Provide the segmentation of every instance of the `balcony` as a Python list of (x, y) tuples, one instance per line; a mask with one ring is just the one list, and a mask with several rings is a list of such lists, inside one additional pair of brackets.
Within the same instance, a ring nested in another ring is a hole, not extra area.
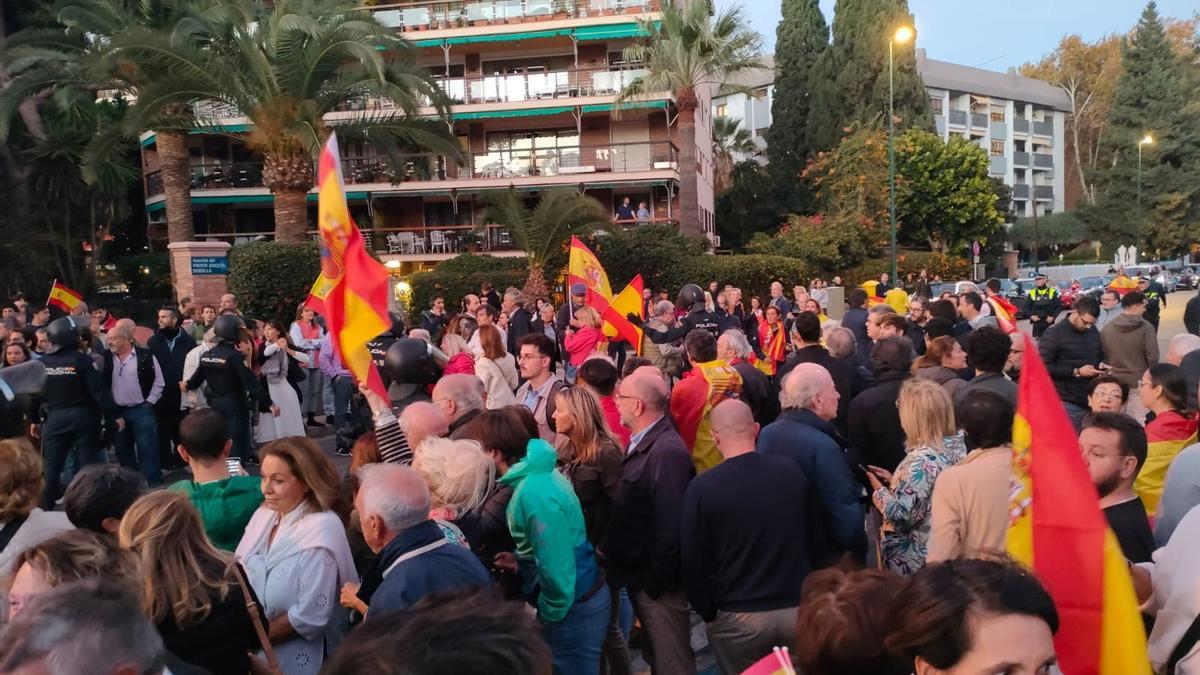
[(1003, 122), (990, 122), (989, 134), (992, 140), (1005, 140), (1008, 138), (1007, 127)]
[(1052, 137), (1054, 133), (1054, 126), (1052, 122), (1046, 121), (1035, 121), (1033, 124), (1033, 131), (1034, 135)]
[(945, 136), (946, 128), (947, 121), (945, 116), (941, 114), (937, 114), (934, 116), (936, 132), (940, 136)]
[(985, 113), (970, 113), (970, 120), (971, 128), (976, 129), (988, 129), (988, 115)]
[(1032, 153), (1033, 167), (1037, 169), (1052, 169), (1054, 166), (1053, 155), (1046, 153)]
[(1029, 166), (1030, 160), (1030, 153), (1019, 151), (1013, 152), (1013, 163), (1014, 167), (1025, 167)]
[[(442, 156), (431, 154), (415, 154), (406, 159), (402, 173), (398, 173), (390, 162), (380, 157), (346, 158), (341, 160), (344, 181), (348, 185), (395, 185), (408, 182), (438, 182), (451, 180), (540, 177), (678, 170), (678, 149), (672, 144), (666, 141), (544, 148), (510, 148), (468, 155), (466, 167), (460, 167)], [(262, 162), (234, 162), (206, 161), (192, 165), (192, 190), (215, 190), (237, 188), (263, 188)], [(161, 171), (154, 171), (145, 176), (147, 198), (163, 194)]]
[(1007, 159), (1003, 156), (990, 156), (989, 173), (993, 175), (997, 175), (1004, 176), (1007, 172)]
[(1030, 121), (1024, 118), (1018, 117), (1014, 119), (1014, 133), (1028, 134), (1030, 130)]
[(526, 23), (559, 19), (654, 12), (661, 10), (661, 0), (496, 0), (481, 2), (454, 1), (432, 1), (382, 5), (371, 7), (376, 18), (384, 25), (402, 32), (411, 32), (472, 26)]
[(968, 114), (966, 111), (956, 110), (951, 110), (949, 113), (949, 123), (953, 126), (966, 127)]
[(1053, 186), (1046, 186), (1038, 185), (1034, 187), (1034, 196), (1036, 200), (1054, 200), (1054, 195)]
[(1029, 196), (1029, 184), (1015, 184), (1013, 187), (1013, 198), (1019, 200), (1028, 200)]

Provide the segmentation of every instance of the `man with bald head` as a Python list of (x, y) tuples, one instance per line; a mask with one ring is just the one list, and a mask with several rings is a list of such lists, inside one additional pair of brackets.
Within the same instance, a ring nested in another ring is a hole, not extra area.
[(781, 385), (780, 400), (782, 412), (776, 422), (764, 428), (758, 438), (757, 449), (760, 453), (786, 457), (798, 465), (814, 488), (820, 508), (820, 521), (824, 526), (815, 538), (821, 547), (813, 552), (813, 563), (818, 567), (833, 562), (844, 553), (850, 553), (860, 561), (865, 558), (867, 547), (864, 525), (864, 510), (859, 499), (862, 489), (852, 472), (846, 457), (845, 443), (832, 424), (837, 414), (840, 396), (829, 371), (816, 363), (799, 363), (786, 377)]
[(443, 437), (449, 434), (449, 429), (447, 421), (440, 410), (433, 403), (418, 401), (407, 405), (399, 418), (399, 425), (413, 450), (417, 451), (420, 445), (427, 437)]
[(165, 382), (161, 366), (149, 349), (136, 347), (134, 337), (135, 323), (129, 319), (120, 319), (108, 332), (106, 338), (108, 349), (103, 355), (103, 381), (111, 393), (112, 403), (116, 405), (117, 429), (114, 439), (118, 460), (126, 468), (141, 469), (151, 487), (162, 481), (157, 428), (154, 407), (163, 395)]
[(484, 385), (478, 376), (465, 374), (454, 374), (444, 376), (437, 381), (432, 392), (432, 404), (441, 412), (447, 423), (450, 437), (456, 439), (461, 437), (461, 430), (484, 410)]
[(359, 468), (360, 488), (354, 500), (366, 545), (378, 555), (363, 576), (361, 585), (347, 584), (342, 590), (343, 604), (361, 610), (368, 605), (367, 620), (410, 608), (428, 595), (464, 590), (490, 588), (490, 574), (470, 551), (459, 546), (449, 545), (438, 525), (429, 518), (430, 492), (423, 478), (408, 466), (380, 463)]
[(695, 658), (691, 647), (688, 603), (682, 587), (680, 551), (681, 524), (684, 494), (695, 471), (686, 445), (667, 417), (669, 390), (662, 376), (640, 368), (619, 384), (615, 396), (621, 422), (632, 434), (622, 466), (623, 478), (612, 501), (608, 543), (609, 562), (608, 571), (613, 584), (626, 586), (648, 638), (647, 659), (655, 673), (692, 674), (696, 673)]
[(682, 535), (683, 576), (687, 595), (693, 609), (706, 621), (707, 634), (723, 673), (741, 673), (775, 646), (794, 640), (801, 585), (810, 568), (810, 525), (816, 522), (810, 484), (803, 471), (789, 458), (754, 451), (759, 428), (748, 405), (740, 400), (724, 400), (710, 412), (711, 434), (725, 460), (690, 482), (685, 496)]

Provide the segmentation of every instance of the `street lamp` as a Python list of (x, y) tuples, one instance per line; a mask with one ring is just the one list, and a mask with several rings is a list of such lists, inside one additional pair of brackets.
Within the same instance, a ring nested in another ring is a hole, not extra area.
[(889, 41), (888, 59), (889, 67), (888, 149), (889, 175), (889, 208), (891, 260), (890, 275), (893, 280), (898, 279), (897, 272), (897, 235), (895, 193), (894, 109), (894, 45), (899, 44), (906, 44), (915, 36), (912, 28), (908, 26), (898, 27)]
[(1136, 186), (1136, 217), (1138, 229), (1137, 246), (1138, 254), (1141, 255), (1142, 238), (1144, 227), (1141, 206), (1142, 176), (1142, 162), (1143, 146), (1154, 144), (1154, 139), (1150, 133), (1146, 133), (1144, 137), (1139, 140), (1137, 146), (1138, 152)]

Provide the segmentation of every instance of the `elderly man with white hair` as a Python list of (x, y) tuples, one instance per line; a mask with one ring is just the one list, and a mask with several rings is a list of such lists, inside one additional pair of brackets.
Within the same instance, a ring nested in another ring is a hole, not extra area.
[(463, 437), (463, 428), (484, 410), (484, 385), (478, 376), (465, 374), (444, 375), (435, 385), (432, 394), (432, 403), (441, 412), (447, 423), (450, 437), (457, 439)]
[(134, 337), (135, 323), (129, 319), (121, 319), (108, 331), (106, 339), (108, 351), (104, 353), (102, 380), (111, 393), (112, 401), (115, 405), (118, 428), (114, 441), (118, 459), (122, 466), (141, 470), (151, 486), (161, 483), (162, 475), (158, 446), (158, 436), (154, 407), (163, 395), (165, 380), (160, 365), (149, 349), (136, 347)]
[(745, 333), (737, 329), (731, 329), (723, 332), (717, 341), (717, 356), (735, 369), (742, 379), (741, 399), (750, 407), (754, 414), (754, 419), (757, 424), (764, 426), (774, 421), (779, 412), (778, 399), (774, 394), (772, 385), (765, 373), (750, 363), (749, 359), (753, 358), (754, 353)]
[(783, 380), (780, 393), (782, 412), (776, 422), (764, 428), (758, 437), (757, 452), (787, 457), (800, 466), (816, 492), (828, 539), (821, 550), (814, 552), (813, 562), (818, 566), (830, 563), (847, 551), (861, 561), (865, 558), (867, 547), (864, 525), (864, 511), (859, 498), (862, 491), (846, 460), (846, 452), (840, 437), (832, 425), (837, 413), (840, 396), (829, 371), (816, 363), (799, 363)]
[(428, 595), (462, 590), (490, 588), (491, 575), (468, 549), (450, 543), (437, 523), (429, 518), (430, 491), (420, 474), (409, 467), (393, 464), (370, 464), (359, 469), (360, 486), (355, 503), (365, 542), (378, 555), (363, 576), (361, 585), (347, 584), (342, 590), (342, 604), (360, 609), (366, 604), (368, 620), (410, 608)]
[(448, 422), (442, 412), (434, 404), (422, 401), (409, 404), (399, 416), (399, 425), (410, 447), (416, 451), (424, 440), (431, 437), (443, 437), (449, 434)]

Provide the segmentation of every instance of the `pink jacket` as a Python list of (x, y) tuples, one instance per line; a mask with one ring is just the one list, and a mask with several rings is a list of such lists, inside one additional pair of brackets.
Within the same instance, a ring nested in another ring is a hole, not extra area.
[(570, 364), (577, 367), (582, 364), (588, 355), (596, 349), (602, 338), (602, 334), (600, 330), (589, 326), (585, 326), (567, 335), (564, 340), (564, 345), (569, 354), (569, 360)]
[(462, 374), (475, 375), (474, 362), (469, 353), (461, 352), (449, 359), (443, 371), (443, 375)]

